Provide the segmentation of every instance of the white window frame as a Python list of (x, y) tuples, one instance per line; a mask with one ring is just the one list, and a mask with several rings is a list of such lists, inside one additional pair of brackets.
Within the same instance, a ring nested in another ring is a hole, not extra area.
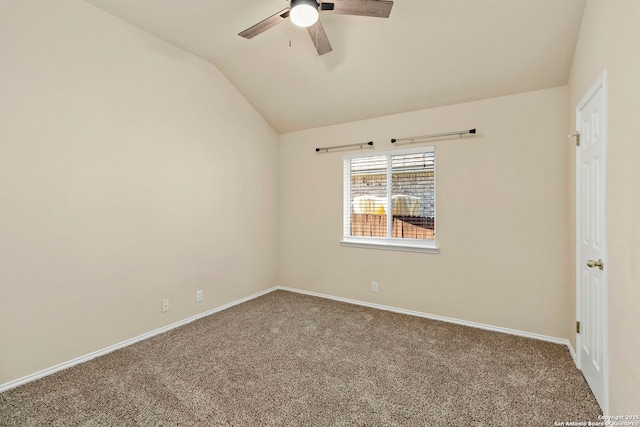
[[(431, 239), (406, 239), (408, 238), (350, 236), (351, 224), (351, 169), (350, 160), (355, 158), (376, 157), (384, 156), (388, 157), (387, 168), (387, 206), (391, 206), (391, 156), (429, 152), (433, 152), (435, 157), (435, 146), (424, 147), (386, 151), (376, 151), (364, 154), (359, 153), (343, 155), (343, 229), (341, 246), (350, 247), (418, 252), (431, 253), (439, 253), (439, 249), (436, 243), (437, 234)], [(434, 165), (434, 199), (437, 192), (436, 179), (436, 165)], [(437, 202), (434, 206), (434, 228), (437, 223)]]

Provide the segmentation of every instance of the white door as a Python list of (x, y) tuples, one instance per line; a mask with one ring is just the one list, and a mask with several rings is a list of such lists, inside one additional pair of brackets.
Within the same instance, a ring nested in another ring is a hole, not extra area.
[(577, 319), (580, 323), (576, 341), (578, 348), (578, 366), (582, 371), (604, 413), (608, 412), (608, 358), (607, 271), (606, 178), (606, 73), (604, 73), (589, 92), (585, 96), (576, 109), (576, 122), (579, 135), (579, 143), (577, 147), (576, 166), (577, 262)]

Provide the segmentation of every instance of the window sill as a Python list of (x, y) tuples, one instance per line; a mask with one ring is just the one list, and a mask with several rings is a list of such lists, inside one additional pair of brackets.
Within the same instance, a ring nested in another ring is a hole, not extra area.
[(365, 239), (345, 239), (340, 242), (342, 247), (351, 247), (369, 249), (389, 250), (426, 253), (440, 253), (439, 249), (434, 242), (427, 245), (423, 244), (415, 244), (404, 242), (395, 242), (387, 240), (378, 240), (380, 241)]

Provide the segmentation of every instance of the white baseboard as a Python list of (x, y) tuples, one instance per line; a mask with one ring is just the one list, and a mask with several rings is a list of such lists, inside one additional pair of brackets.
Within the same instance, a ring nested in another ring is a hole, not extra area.
[(309, 291), (289, 287), (277, 286), (276, 289), (329, 299), (342, 302), (408, 315), (457, 324), (465, 326), (503, 333), (550, 342), (567, 346), (575, 365), (576, 363), (576, 355), (568, 339), (559, 338), (507, 328), (441, 316), (389, 306), (366, 302)]
[(0, 385), (0, 393), (90, 360), (168, 331), (202, 318), (277, 290), (281, 290), (303, 294), (392, 312), (430, 319), (472, 327), (555, 343), (567, 346), (575, 364), (577, 360), (575, 352), (568, 340), (549, 336), (489, 325), (452, 318), (372, 303), (287, 287), (277, 286), (262, 291), (174, 323), (85, 355), (9, 382)]
[(196, 315), (124, 341), (71, 360), (6, 383), (0, 385), (0, 393), (38, 379), (109, 353), (176, 328), (202, 318), (256, 298), (278, 289), (274, 287), (265, 290), (226, 304)]
[(574, 363), (575, 366), (579, 368), (578, 363), (577, 356), (573, 347), (568, 339), (566, 339), (566, 344), (569, 350), (569, 351)]

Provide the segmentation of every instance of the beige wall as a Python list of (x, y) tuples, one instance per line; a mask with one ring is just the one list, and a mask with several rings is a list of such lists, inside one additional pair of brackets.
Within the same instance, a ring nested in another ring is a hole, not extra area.
[[(586, 6), (569, 82), (571, 125), (575, 130), (575, 107), (605, 68), (608, 73), (609, 92), (608, 101), (608, 232), (609, 242), (608, 249), (610, 369), (610, 414), (637, 414), (640, 410), (640, 317), (637, 312), (640, 305), (640, 201), (638, 186), (640, 182), (640, 168), (637, 163), (640, 158), (640, 128), (637, 123), (640, 111), (640, 4), (637, 0), (589, 0)], [(568, 165), (571, 175), (575, 175), (575, 154), (572, 149)], [(571, 256), (575, 260), (575, 250)]]
[[(275, 285), (276, 255), (277, 135), (214, 66), (77, 0), (22, 0), (0, 3), (0, 384), (128, 339)], [(170, 298), (170, 312), (160, 314), (160, 300)], [(195, 290), (205, 290), (205, 301), (196, 305)]]
[[(569, 336), (566, 310), (568, 305), (567, 220), (567, 88), (552, 89), (297, 132), (282, 135), (280, 153), (280, 247), (279, 284), (296, 288), (561, 338)], [(437, 170), (437, 230), (440, 255), (342, 247), (339, 243), (342, 231), (342, 153), (317, 154), (313, 148), (374, 140), (376, 150), (392, 150), (390, 138), (467, 129), (477, 127), (479, 133), (477, 137), (435, 141)], [(370, 293), (370, 281), (379, 281), (379, 294)]]

